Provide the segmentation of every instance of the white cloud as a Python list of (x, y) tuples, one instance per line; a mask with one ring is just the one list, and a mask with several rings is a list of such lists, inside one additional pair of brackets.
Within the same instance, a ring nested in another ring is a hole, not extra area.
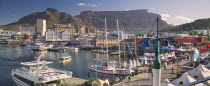
[(156, 10), (156, 8), (151, 8), (151, 10)]
[(167, 21), (169, 17), (170, 19), (171, 15), (169, 14), (160, 14), (162, 19), (166, 21), (166, 19)]
[(177, 16), (175, 17), (174, 18), (174, 19), (181, 20), (187, 22), (192, 22), (194, 20), (183, 16)]
[(92, 7), (96, 7), (97, 5), (86, 3), (78, 3), (78, 6), (83, 6)]
[(86, 6), (86, 3), (79, 3), (78, 6)]

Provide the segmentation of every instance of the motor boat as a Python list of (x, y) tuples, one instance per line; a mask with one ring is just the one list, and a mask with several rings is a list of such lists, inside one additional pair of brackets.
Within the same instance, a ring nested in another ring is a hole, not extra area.
[(13, 79), (13, 80), (17, 86), (58, 86), (65, 85), (65, 83), (67, 83), (66, 79), (72, 77), (72, 72), (60, 70), (52, 68), (47, 66), (47, 64), (51, 64), (53, 62), (43, 61), (39, 61), (41, 57), (41, 55), (38, 55), (40, 56), (36, 57), (35, 61), (27, 62), (23, 62), (20, 64), (24, 66), (21, 67), (16, 69), (13, 69), (11, 75)]
[(67, 63), (71, 62), (71, 56), (65, 56), (63, 57), (59, 57), (59, 62), (62, 63)]

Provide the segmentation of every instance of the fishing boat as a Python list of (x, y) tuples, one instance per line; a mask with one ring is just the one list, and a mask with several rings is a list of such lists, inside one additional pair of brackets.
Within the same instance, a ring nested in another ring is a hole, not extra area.
[(27, 62), (23, 62), (20, 64), (24, 66), (21, 67), (16, 69), (13, 69), (11, 75), (13, 79), (13, 80), (17, 86), (57, 86), (64, 85), (66, 82), (67, 84), (66, 80), (67, 78), (71, 78), (72, 76), (72, 72), (66, 71), (64, 71), (48, 67), (47, 64), (51, 64), (53, 62), (44, 61), (40, 61), (40, 59), (42, 55), (40, 55), (35, 58), (35, 61)]
[(63, 57), (59, 57), (59, 62), (62, 63), (66, 63), (71, 62), (71, 56), (65, 56)]
[[(98, 64), (92, 65), (88, 65), (89, 69), (94, 71), (107, 74), (111, 74), (124, 75), (128, 75), (132, 73), (133, 72), (135, 71), (130, 67), (132, 66), (128, 67), (127, 66), (126, 64), (123, 68), (122, 66), (121, 63), (122, 65), (120, 55), (119, 53), (119, 58), (118, 62), (114, 61), (109, 61), (108, 52), (106, 52), (107, 57), (106, 60), (107, 60), (104, 64), (100, 65)], [(106, 18), (105, 20), (105, 28), (106, 32), (105, 30), (106, 39), (107, 41), (107, 31)], [(106, 43), (106, 51), (110, 51), (108, 49), (108, 45), (106, 41), (105, 45)], [(119, 30), (118, 21), (117, 19), (117, 24), (118, 34), (119, 36)], [(119, 38), (118, 36), (119, 51), (120, 53), (120, 47)]]

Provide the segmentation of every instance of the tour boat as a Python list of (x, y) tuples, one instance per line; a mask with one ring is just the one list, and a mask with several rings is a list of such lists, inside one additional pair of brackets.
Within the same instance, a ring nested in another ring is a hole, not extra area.
[(59, 70), (52, 68), (48, 67), (47, 64), (51, 64), (53, 62), (43, 61), (39, 61), (41, 57), (41, 55), (40, 55), (36, 57), (35, 61), (27, 62), (22, 62), (21, 65), (24, 65), (21, 68), (13, 69), (11, 75), (13, 79), (13, 80), (17, 86), (58, 86), (65, 85), (67, 83), (66, 79), (72, 77), (72, 72), (67, 71)]
[(62, 63), (66, 63), (71, 62), (71, 56), (66, 56), (64, 57), (59, 57), (59, 62)]

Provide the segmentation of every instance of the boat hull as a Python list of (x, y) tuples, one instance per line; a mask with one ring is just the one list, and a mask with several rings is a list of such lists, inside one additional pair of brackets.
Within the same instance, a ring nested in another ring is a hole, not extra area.
[(16, 86), (31, 86), (27, 84), (16, 78), (12, 75), (13, 81)]

